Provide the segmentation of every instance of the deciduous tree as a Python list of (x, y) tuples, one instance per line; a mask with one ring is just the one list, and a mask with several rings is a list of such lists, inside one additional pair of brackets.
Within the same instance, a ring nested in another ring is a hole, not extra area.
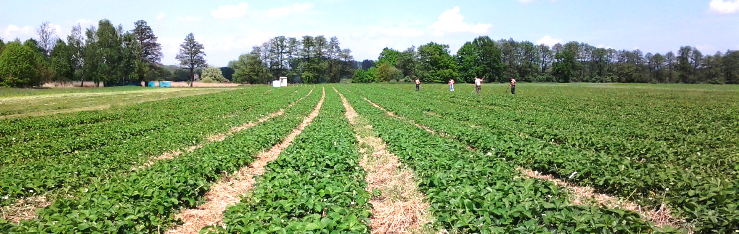
[(492, 40), (487, 36), (481, 36), (474, 39), (472, 43), (478, 51), (480, 62), (481, 69), (477, 75), (479, 77), (483, 78), (487, 81), (494, 81), (497, 77), (501, 82), (503, 79), (502, 73), (505, 68), (505, 65), (502, 61), (502, 55), (501, 51), (498, 47), (493, 40)]
[(42, 50), (44, 55), (48, 58), (55, 45), (58, 38), (55, 34), (56, 34), (56, 30), (48, 21), (42, 23), (37, 29), (37, 33), (39, 37), (38, 43), (38, 47)]
[(431, 42), (430, 43), (423, 45), (418, 48), (419, 60), (419, 68), (420, 66), (418, 77), (424, 82), (444, 83), (450, 79), (458, 77), (456, 61), (454, 59), (450, 54), (448, 45), (444, 45)]
[(236, 62), (232, 64), (235, 68), (235, 72), (233, 75), (233, 81), (236, 83), (248, 83), (252, 84), (265, 83), (271, 79), (271, 75), (266, 67), (264, 66), (262, 61), (259, 56), (253, 53), (247, 54), (242, 54)]
[(131, 33), (125, 33), (123, 37), (123, 43), (122, 58), (121, 71), (126, 83), (136, 81), (139, 83), (147, 81), (147, 74), (149, 70), (155, 67), (148, 63), (145, 59), (143, 47), (136, 38), (135, 34)]
[(563, 50), (563, 51), (555, 55), (555, 62), (553, 65), (553, 74), (557, 79), (558, 82), (565, 83), (569, 83), (573, 74), (575, 65), (575, 56), (573, 52), (569, 50)]
[(82, 30), (81, 25), (77, 24), (75, 27), (74, 25), (70, 34), (67, 38), (67, 48), (70, 54), (71, 58), (72, 71), (73, 77), (80, 79), (83, 77), (82, 70), (84, 62), (85, 40)]
[(101, 61), (101, 57), (98, 48), (97, 28), (94, 26), (90, 26), (85, 32), (86, 37), (84, 53), (83, 75), (81, 79), (81, 88), (84, 84), (84, 80), (94, 80), (98, 75), (100, 65)]
[(739, 51), (728, 50), (724, 56), (722, 62), (722, 68), (725, 82), (729, 84), (739, 84)]
[(400, 55), (400, 52), (396, 50), (386, 47), (385, 47), (380, 54), (377, 61), (376, 60), (375, 64), (389, 63), (393, 67), (397, 65), (398, 59)]
[(92, 78), (98, 87), (100, 82), (121, 83), (121, 74), (120, 65), (122, 61), (122, 47), (120, 30), (115, 28), (108, 19), (99, 20), (98, 29), (96, 33), (97, 40), (95, 50), (96, 48), (100, 60), (97, 75)]
[(466, 42), (457, 52), (457, 56), (456, 54), (459, 71), (460, 78), (459, 76), (458, 82), (463, 82), (470, 83), (474, 82), (474, 78), (479, 76), (483, 74), (484, 69), (482, 63), (479, 53), (479, 49), (475, 45), (470, 42)]
[(53, 80), (57, 81), (64, 80), (69, 80), (73, 78), (74, 72), (73, 62), (69, 47), (63, 40), (57, 39), (56, 45), (53, 48), (51, 52), (51, 67), (53, 71)]
[(407, 49), (399, 54), (398, 59), (397, 68), (402, 71), (404, 76), (411, 78), (415, 78), (417, 73), (418, 67), (418, 54), (415, 45)]

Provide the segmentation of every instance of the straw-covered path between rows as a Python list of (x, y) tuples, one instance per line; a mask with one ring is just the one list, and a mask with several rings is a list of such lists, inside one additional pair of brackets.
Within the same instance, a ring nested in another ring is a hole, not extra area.
[[(207, 137), (204, 142), (199, 144), (188, 147), (184, 150), (178, 150), (170, 151), (156, 157), (150, 158), (148, 162), (132, 168), (131, 171), (141, 170), (150, 167), (158, 161), (173, 158), (181, 155), (185, 152), (192, 152), (209, 144), (222, 141), (227, 137), (234, 134), (248, 129), (275, 117), (283, 115), (285, 111), (310, 95), (314, 91), (311, 89), (308, 94), (291, 103), (285, 108), (273, 113), (267, 115), (255, 121), (243, 124), (239, 126), (232, 127), (229, 131), (212, 135)], [(8, 220), (14, 223), (18, 223), (23, 220), (30, 220), (36, 218), (35, 210), (46, 207), (53, 203), (52, 199), (48, 199), (46, 195), (38, 195), (40, 196), (29, 197), (20, 199), (14, 204), (0, 209), (2, 213), (2, 219)]]
[[(671, 216), (670, 209), (663, 203), (658, 209), (642, 207), (630, 200), (617, 197), (606, 194), (597, 193), (596, 190), (590, 187), (583, 187), (572, 184), (556, 178), (552, 175), (544, 175), (538, 172), (522, 168), (518, 168), (522, 175), (532, 178), (550, 181), (556, 185), (564, 188), (572, 193), (572, 202), (579, 205), (605, 206), (612, 209), (620, 209), (638, 212), (644, 220), (652, 222), (657, 226), (661, 227), (666, 225), (676, 227), (680, 227), (685, 221)], [(440, 134), (433, 130), (425, 126), (416, 123), (392, 112), (364, 97), (362, 98), (375, 107), (385, 112), (389, 116), (413, 123), (414, 125), (431, 133), (440, 135), (444, 137), (449, 137), (444, 133)], [(468, 146), (468, 149), (474, 150), (472, 147)]]
[(305, 117), (302, 123), (296, 128), (279, 144), (275, 145), (268, 151), (260, 154), (256, 156), (256, 160), (250, 165), (241, 169), (237, 172), (230, 176), (225, 177), (219, 182), (211, 187), (210, 191), (205, 194), (206, 202), (194, 209), (183, 210), (178, 216), (185, 224), (177, 227), (169, 231), (171, 233), (190, 233), (195, 234), (200, 232), (204, 227), (214, 225), (222, 226), (223, 213), (228, 205), (234, 204), (240, 202), (239, 195), (245, 194), (254, 187), (255, 180), (255, 176), (263, 174), (265, 166), (271, 161), (275, 160), (282, 151), (287, 148), (298, 135), (318, 116), (325, 97), (325, 87), (322, 93), (322, 97), (315, 108), (309, 115)]
[(367, 191), (371, 193), (375, 189), (380, 189), (382, 196), (373, 197), (370, 201), (373, 207), (370, 227), (372, 233), (406, 233), (413, 230), (418, 230), (426, 223), (430, 221), (427, 211), (429, 204), (423, 201), (425, 196), (417, 190), (416, 182), (414, 178), (414, 172), (408, 168), (404, 168), (397, 156), (386, 150), (386, 145), (381, 138), (377, 137), (368, 121), (360, 116), (342, 94), (333, 88), (339, 94), (346, 110), (345, 115), (354, 129), (362, 157), (360, 164), (367, 173), (365, 179), (368, 183)]

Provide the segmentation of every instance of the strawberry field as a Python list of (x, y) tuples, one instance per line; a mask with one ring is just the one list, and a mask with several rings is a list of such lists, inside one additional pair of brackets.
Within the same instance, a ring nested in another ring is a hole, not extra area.
[[(354, 84), (279, 88), (253, 87), (137, 104), (105, 110), (0, 120), (0, 203), (4, 211), (0, 224), (0, 233), (164, 233), (184, 224), (178, 213), (211, 202), (206, 195), (216, 184), (225, 182), (241, 169), (252, 166), (259, 154), (282, 142), (302, 124), (307, 124), (277, 158), (267, 163), (247, 193), (240, 194), (240, 201), (225, 208), (219, 222), (202, 230), (219, 233), (371, 233), (372, 199), (384, 199), (391, 195), (369, 190), (356, 133), (344, 115), (343, 97), (405, 167), (412, 169), (418, 190), (424, 194), (431, 220), (417, 232), (488, 233), (730, 233), (739, 228), (739, 90), (716, 90), (701, 87), (597, 86), (521, 84), (516, 97), (504, 92), (504, 85), (485, 85), (481, 95), (473, 93), (474, 86), (459, 85), (453, 93), (444, 85), (424, 85), (418, 93), (413, 85), (358, 85)], [(667, 206), (676, 222), (671, 226), (659, 226), (632, 210), (574, 203), (570, 189), (522, 174), (524, 168), (551, 175), (574, 185), (594, 188), (598, 192), (636, 203), (646, 210)], [(35, 218), (19, 218), (5, 213), (24, 201), (43, 197), (50, 203), (35, 207)]]

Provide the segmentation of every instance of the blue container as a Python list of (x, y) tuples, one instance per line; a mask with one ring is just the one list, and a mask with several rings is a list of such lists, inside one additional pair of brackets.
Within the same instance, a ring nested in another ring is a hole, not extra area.
[(154, 81), (149, 81), (148, 83), (148, 87), (156, 87), (156, 82)]
[(160, 81), (159, 83), (159, 87), (171, 87), (171, 82), (167, 81)]

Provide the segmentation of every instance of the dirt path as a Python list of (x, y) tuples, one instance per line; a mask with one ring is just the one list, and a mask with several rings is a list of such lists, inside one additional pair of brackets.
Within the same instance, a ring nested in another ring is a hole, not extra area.
[[(590, 187), (585, 187), (577, 186), (555, 178), (551, 175), (544, 175), (537, 172), (526, 169), (518, 168), (519, 172), (528, 177), (538, 179), (551, 181), (559, 187), (565, 188), (572, 193), (572, 202), (579, 205), (604, 206), (613, 209), (623, 209), (637, 212), (646, 220), (655, 223), (655, 225), (660, 227), (665, 225), (675, 227), (681, 227), (685, 220), (677, 219), (671, 216), (670, 208), (663, 203), (658, 209), (642, 207), (630, 200), (605, 194), (599, 193), (594, 189)], [(387, 110), (381, 106), (364, 97), (363, 98), (368, 102), (378, 109), (385, 111), (387, 115), (409, 122), (431, 133), (446, 137), (450, 135), (444, 133), (439, 134), (425, 126), (414, 123), (414, 122)], [(477, 150), (469, 146), (467, 147), (471, 150)], [(472, 128), (477, 127), (473, 125)]]
[(228, 205), (240, 202), (239, 195), (247, 193), (255, 184), (254, 176), (263, 174), (264, 168), (270, 161), (275, 160), (282, 151), (289, 146), (294, 139), (308, 126), (319, 113), (325, 97), (325, 87), (322, 96), (316, 107), (303, 121), (298, 127), (279, 144), (274, 146), (268, 151), (256, 156), (256, 161), (249, 166), (243, 168), (233, 175), (226, 177), (218, 183), (212, 186), (210, 191), (205, 195), (207, 202), (194, 209), (183, 210), (178, 216), (185, 224), (177, 227), (169, 232), (172, 233), (189, 233), (196, 234), (204, 227), (212, 225), (222, 225), (223, 213)]
[(371, 193), (375, 189), (380, 190), (382, 195), (378, 197), (374, 197), (369, 201), (373, 205), (370, 229), (372, 233), (406, 233), (413, 230), (418, 230), (431, 220), (427, 211), (429, 204), (423, 201), (424, 195), (417, 190), (413, 171), (403, 167), (398, 157), (386, 150), (386, 144), (373, 132), (372, 127), (367, 121), (361, 118), (343, 95), (333, 88), (339, 94), (346, 110), (345, 115), (354, 129), (363, 157), (359, 163), (368, 174), (365, 178), (369, 185), (367, 191)]

